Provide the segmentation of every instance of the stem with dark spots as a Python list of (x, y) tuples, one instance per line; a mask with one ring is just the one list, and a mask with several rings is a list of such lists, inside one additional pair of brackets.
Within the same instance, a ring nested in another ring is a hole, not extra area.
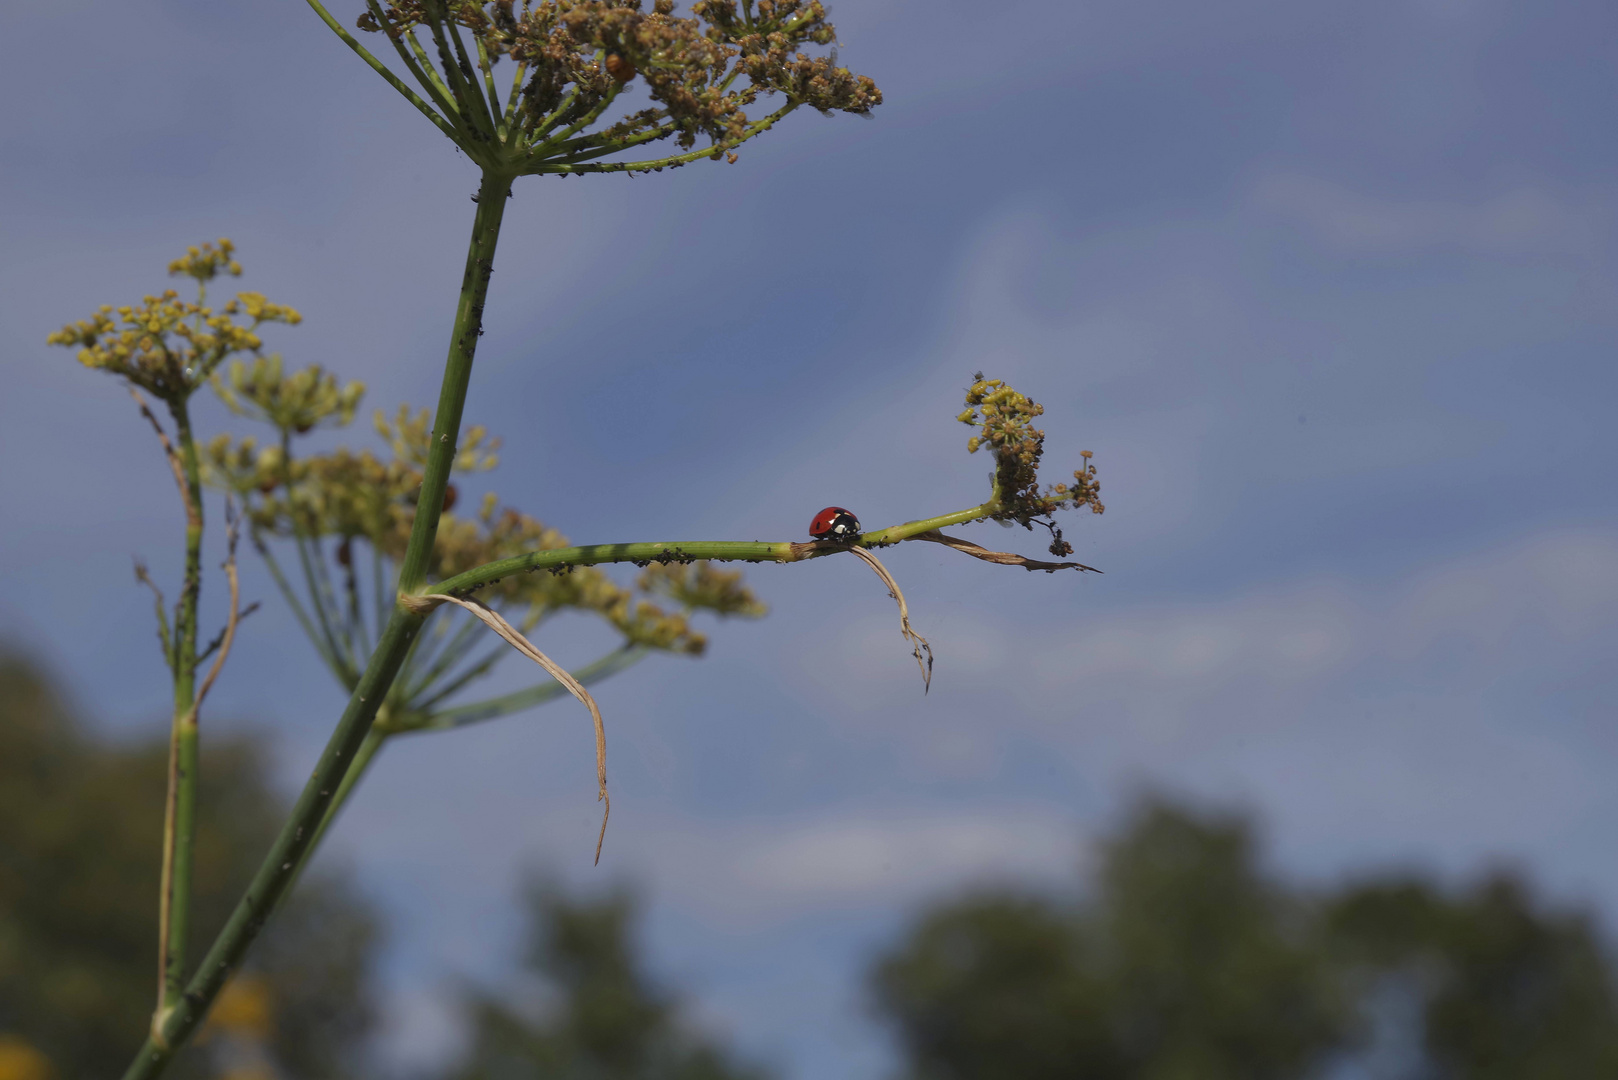
[(201, 548), (204, 530), (199, 463), (186, 402), (182, 398), (168, 405), (176, 426), (177, 455), (183, 482), (181, 492), (186, 516), (184, 580), (176, 605), (172, 644), (173, 708), (160, 882), (159, 940), (160, 990), (153, 1025), (155, 1031), (181, 998), (184, 984), (194, 848), (198, 753), (198, 733), (195, 694), (198, 644), (197, 611), (201, 585)]

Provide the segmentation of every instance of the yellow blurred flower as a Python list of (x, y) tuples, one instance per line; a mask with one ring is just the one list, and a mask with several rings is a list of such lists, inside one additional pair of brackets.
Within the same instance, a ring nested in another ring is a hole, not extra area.
[(52, 1075), (51, 1065), (45, 1055), (20, 1036), (0, 1033), (0, 1080), (48, 1080)]

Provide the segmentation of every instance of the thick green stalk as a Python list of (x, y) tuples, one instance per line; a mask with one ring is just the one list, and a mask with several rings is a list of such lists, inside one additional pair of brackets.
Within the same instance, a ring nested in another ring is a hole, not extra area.
[(432, 435), (432, 440), (412, 531), (398, 581), (399, 592), (417, 593), (425, 582), (443, 501), (456, 451), (466, 394), (477, 343), (482, 333), (482, 315), (499, 234), (512, 176), (485, 172), (477, 197), (477, 208)]
[[(315, 769), (248, 888), (183, 993), (163, 1013), (125, 1074), (125, 1080), (149, 1080), (162, 1074), (177, 1050), (190, 1036), (292, 882), (362, 744), (425, 618), (397, 605)], [(483, 177), (428, 460), (414, 524), (401, 573), (400, 591), (417, 592), (424, 582), (451, 467), (481, 322), (482, 311), (510, 180), (508, 175), (486, 173)]]
[(184, 984), (194, 846), (198, 751), (197, 711), (195, 698), (198, 639), (197, 612), (201, 581), (201, 549), (204, 527), (198, 459), (186, 402), (170, 402), (170, 412), (174, 420), (186, 520), (184, 581), (176, 607), (173, 641), (173, 710), (162, 853), (159, 920), (160, 994), (153, 1020), (154, 1031), (181, 998)]
[(374, 724), (363, 740), (327, 808), (311, 840), (295, 868), (290, 882), (282, 897), (283, 902), (301, 876), (333, 823), (343, 808), (354, 786), (363, 778), (388, 736)]

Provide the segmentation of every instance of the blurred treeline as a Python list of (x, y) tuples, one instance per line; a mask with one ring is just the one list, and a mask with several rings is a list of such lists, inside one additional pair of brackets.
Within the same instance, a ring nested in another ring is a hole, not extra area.
[(1104, 846), (1093, 887), (1084, 898), (1067, 902), (1013, 892), (985, 894), (925, 912), (871, 972), (876, 1006), (897, 1032), (913, 1077), (957, 1080), (1086, 1078), (1092, 1080), (1275, 1080), (1297, 1077), (1378, 1080), (1568, 1080), (1618, 1077), (1618, 1012), (1611, 961), (1587, 916), (1549, 909), (1520, 877), (1501, 872), (1460, 891), (1445, 891), (1415, 876), (1368, 879), (1316, 894), (1291, 888), (1261, 873), (1250, 826), (1239, 818), (1196, 814), (1162, 802), (1142, 804), (1124, 831)]
[[(0, 654), (0, 1080), (104, 1080), (122, 1075), (149, 1024), (158, 989), (156, 920), (167, 761), (166, 733), (139, 742), (115, 743), (86, 729), (36, 669)], [(276, 1070), (313, 1080), (350, 1076), (372, 1018), (368, 972), (376, 941), (374, 916), (342, 878), (311, 873), (276, 919), (246, 969), (234, 977), (205, 1036), (175, 1062), (177, 1080), (226, 1075), (261, 1076)], [(200, 779), (192, 955), (201, 955), (233, 907), (284, 816), (288, 804), (269, 787), (266, 748), (249, 738), (206, 732)]]
[[(1145, 803), (1101, 850), (1085, 890), (1067, 897), (1007, 890), (977, 893), (921, 911), (869, 970), (870, 1003), (896, 1035), (905, 1080), (1592, 1080), (1618, 1077), (1618, 1014), (1612, 961), (1589, 917), (1545, 904), (1522, 877), (1501, 872), (1460, 889), (1414, 876), (1369, 878), (1325, 890), (1301, 890), (1263, 872), (1252, 829), (1241, 817), (1195, 813), (1162, 801)], [(153, 919), (165, 749), (161, 743), (112, 745), (77, 726), (39, 675), (16, 661), (0, 661), (0, 1080), (117, 1076), (145, 1027), (156, 987)], [(746, 1063), (686, 1020), (678, 995), (649, 977), (635, 942), (636, 904), (625, 891), (583, 900), (542, 882), (527, 892), (530, 926), (521, 983), (465, 995), (469, 1045), (442, 1080), (767, 1080), (767, 1070)], [(340, 877), (306, 881), (181, 1066), (185, 1078), (358, 1078), (371, 1014), (375, 917)], [(215, 736), (204, 770), (200, 945), (222, 918), (284, 808), (268, 786), (262, 746)]]

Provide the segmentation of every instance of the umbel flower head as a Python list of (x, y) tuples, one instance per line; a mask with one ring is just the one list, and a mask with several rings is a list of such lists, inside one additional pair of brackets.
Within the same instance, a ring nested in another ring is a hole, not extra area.
[[(1106, 509), (1099, 499), (1100, 486), (1090, 450), (1081, 452), (1083, 463), (1073, 474), (1073, 483), (1060, 483), (1040, 491), (1038, 472), (1043, 453), (1044, 431), (1032, 426), (1033, 420), (1044, 413), (1043, 407), (1000, 380), (986, 379), (979, 373), (965, 395), (966, 408), (956, 419), (981, 430), (967, 441), (969, 452), (975, 453), (986, 445), (995, 456), (996, 468), (993, 477), (993, 502), (999, 506), (993, 517), (1030, 527), (1035, 518), (1046, 518), (1059, 509), (1088, 506), (1097, 515)], [(1056, 545), (1062, 545), (1058, 530), (1052, 552), (1063, 555), (1069, 551), (1055, 551)]]
[[(809, 50), (831, 46), (836, 35), (819, 0), (695, 0), (688, 16), (675, 15), (673, 0), (654, 0), (651, 12), (634, 0), (367, 0), (358, 28), (386, 36), (420, 93), (368, 52), (317, 0), (310, 0), (327, 24), (480, 166), (501, 175), (661, 170), (705, 157), (735, 159), (734, 149), (800, 106), (865, 115), (882, 101), (873, 81), (838, 65), (834, 51), (812, 56)], [(646, 160), (603, 159), (671, 138), (682, 152)], [(778, 107), (756, 119), (746, 111), (766, 96), (780, 99)], [(621, 97), (639, 107), (614, 107)]]
[(182, 301), (175, 290), (146, 296), (140, 305), (102, 306), (96, 313), (47, 336), (48, 344), (79, 346), (78, 359), (87, 367), (110, 371), (173, 405), (190, 397), (232, 355), (245, 352), (257, 353), (263, 344), (255, 331), (264, 323), (298, 324), (302, 316), (292, 308), (268, 302), (262, 294), (243, 291), (217, 311), (206, 305), (206, 285), (222, 271), (239, 277), (242, 266), (233, 258), (234, 246), (227, 238), (217, 243), (189, 248), (186, 255), (169, 264), (169, 275), (192, 277), (198, 284), (197, 301)]
[(341, 387), (335, 376), (317, 364), (285, 377), (281, 356), (257, 357), (250, 366), (238, 360), (231, 363), (224, 378), (217, 371), (213, 377), (213, 388), (227, 407), (237, 415), (265, 421), (285, 433), (305, 434), (323, 423), (344, 426), (349, 423), (364, 392), (364, 385), (355, 381)]
[[(249, 386), (258, 410), (242, 410), (279, 426), (283, 445), (261, 446), (253, 439), (220, 435), (202, 447), (203, 475), (209, 484), (237, 495), (256, 538), (283, 537), (308, 545), (314, 558), (323, 558), (324, 541), (333, 541), (341, 575), (351, 575), (357, 544), (366, 544), (376, 556), (396, 563), (405, 556), (430, 437), (430, 415), (401, 406), (391, 419), (378, 410), (374, 427), (392, 452), (387, 458), (345, 447), (305, 456), (290, 455), (288, 435), (302, 433), (274, 416), (268, 404), (298, 399), (300, 390), (330, 384), (321, 397), (348, 405), (326, 413), (338, 427), (346, 423), (361, 391), (353, 384), (339, 390), (329, 374), (315, 368), (269, 380), (271, 365), (265, 364), (254, 379), (246, 367), (237, 386)], [(634, 589), (625, 589), (599, 570), (584, 566), (563, 574), (519, 574), (487, 587), (482, 598), (528, 625), (563, 609), (591, 612), (612, 625), (629, 645), (690, 654), (702, 653), (707, 638), (689, 624), (687, 613), (703, 609), (719, 616), (759, 617), (765, 610), (739, 574), (701, 563), (647, 567)], [(569, 541), (560, 532), (488, 495), (471, 516), (454, 513), (459, 497), (452, 483), (441, 516), (429, 569), (431, 578), (443, 579), (491, 562), (528, 552), (566, 547)], [(499, 442), (479, 426), (462, 432), (453, 469), (458, 474), (486, 472), (496, 466)], [(648, 600), (651, 595), (667, 599), (680, 610), (670, 611)]]

